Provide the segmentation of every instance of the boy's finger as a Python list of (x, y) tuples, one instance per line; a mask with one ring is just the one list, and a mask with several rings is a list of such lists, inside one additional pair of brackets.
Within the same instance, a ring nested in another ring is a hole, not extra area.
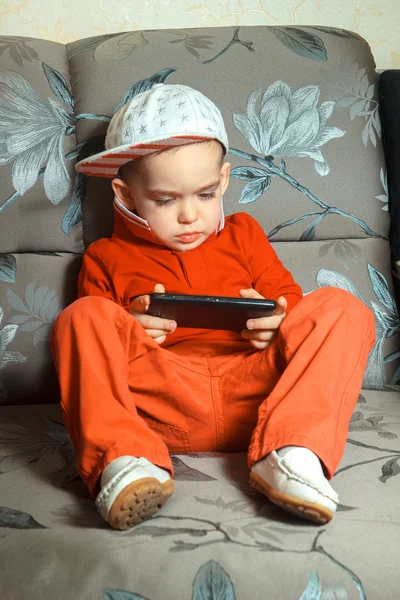
[[(155, 329), (146, 329), (146, 331), (153, 339), (157, 339), (160, 337), (165, 337), (166, 339), (166, 334), (165, 330)], [(169, 333), (170, 331), (166, 332)]]
[(268, 341), (264, 341), (250, 340), (251, 345), (258, 350), (263, 350), (267, 348), (270, 344), (270, 342)]
[(143, 313), (147, 312), (148, 307), (150, 303), (150, 296), (148, 295), (141, 295), (143, 296), (136, 297), (133, 301), (130, 307), (130, 312)]
[(261, 330), (274, 330), (278, 329), (282, 321), (282, 315), (285, 313), (278, 314), (274, 313), (274, 315), (269, 317), (261, 317), (249, 319), (246, 323), (247, 329), (252, 331)]
[(166, 330), (169, 332), (175, 330), (177, 326), (176, 322), (171, 320), (153, 316), (149, 315), (144, 315), (140, 317), (140, 322), (146, 330), (159, 330), (164, 334)]
[(286, 299), (282, 296), (278, 298), (277, 302), (277, 306), (274, 312), (274, 316), (280, 316), (286, 313), (287, 303)]
[(255, 289), (251, 288), (247, 288), (249, 289), (241, 289), (239, 292), (240, 296), (246, 298), (264, 299), (264, 297), (258, 293)]
[(263, 330), (249, 331), (245, 329), (241, 333), (243, 337), (250, 340), (261, 341), (272, 341), (276, 336), (276, 330)]
[(154, 288), (154, 292), (157, 293), (165, 293), (165, 287), (161, 284), (156, 284)]

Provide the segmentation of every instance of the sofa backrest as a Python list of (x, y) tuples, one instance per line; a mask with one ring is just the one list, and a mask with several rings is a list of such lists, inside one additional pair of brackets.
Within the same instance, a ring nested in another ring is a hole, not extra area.
[[(58, 402), (58, 388), (49, 348), (49, 331), (58, 313), (75, 298), (81, 254), (91, 242), (112, 232), (112, 197), (110, 180), (83, 176), (74, 172), (75, 161), (103, 149), (106, 128), (114, 111), (136, 93), (160, 82), (188, 84), (208, 95), (221, 108), (230, 141), (231, 182), (224, 199), (226, 214), (245, 210), (258, 219), (284, 263), (306, 293), (325, 285), (340, 286), (359, 296), (376, 313), (377, 339), (364, 379), (365, 387), (381, 388), (397, 381), (399, 320), (392, 290), (389, 253), (386, 170), (382, 150), (375, 65), (368, 43), (353, 32), (324, 27), (229, 27), (200, 29), (129, 32), (79, 40), (67, 45), (30, 38), (0, 37), (0, 375), (0, 403), (17, 404)], [(184, 120), (184, 106), (177, 106)]]

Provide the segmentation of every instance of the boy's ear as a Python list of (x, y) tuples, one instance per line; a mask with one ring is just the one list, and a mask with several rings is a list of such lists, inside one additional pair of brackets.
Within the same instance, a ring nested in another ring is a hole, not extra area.
[(118, 199), (124, 206), (130, 210), (134, 210), (135, 206), (134, 205), (134, 201), (129, 185), (122, 179), (117, 177), (112, 180), (111, 184), (115, 195)]
[(221, 178), (221, 194), (224, 195), (229, 183), (231, 164), (228, 162), (224, 162), (222, 165), (220, 174)]

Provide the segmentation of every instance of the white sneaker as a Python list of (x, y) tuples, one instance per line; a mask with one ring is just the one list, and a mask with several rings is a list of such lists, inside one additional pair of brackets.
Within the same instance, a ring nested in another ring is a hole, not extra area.
[(169, 472), (153, 464), (144, 457), (122, 456), (110, 462), (103, 472), (101, 478), (101, 490), (95, 501), (97, 508), (104, 519), (115, 529), (127, 529), (145, 520), (155, 513), (166, 501), (173, 492), (175, 488)]
[(298, 447), (287, 452), (282, 458), (278, 455), (276, 451), (272, 451), (263, 459), (254, 464), (251, 470), (249, 483), (258, 491), (267, 496), (269, 500), (281, 507), (301, 517), (321, 524), (331, 520), (337, 508), (338, 496), (325, 478), (320, 461), (316, 455), (306, 448)]

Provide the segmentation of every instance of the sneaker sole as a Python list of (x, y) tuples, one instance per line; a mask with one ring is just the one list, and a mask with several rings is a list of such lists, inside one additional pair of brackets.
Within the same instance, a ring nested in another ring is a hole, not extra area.
[(172, 478), (161, 484), (156, 478), (143, 478), (135, 481), (122, 490), (115, 500), (109, 512), (108, 519), (110, 525), (115, 529), (126, 530), (144, 521), (153, 515), (164, 504), (174, 491), (175, 489)]
[(255, 473), (250, 473), (249, 484), (256, 490), (266, 496), (273, 503), (301, 517), (301, 518), (315, 522), (319, 524), (324, 524), (330, 521), (333, 517), (334, 513), (328, 509), (318, 504), (312, 503), (283, 493), (275, 490), (258, 475)]

